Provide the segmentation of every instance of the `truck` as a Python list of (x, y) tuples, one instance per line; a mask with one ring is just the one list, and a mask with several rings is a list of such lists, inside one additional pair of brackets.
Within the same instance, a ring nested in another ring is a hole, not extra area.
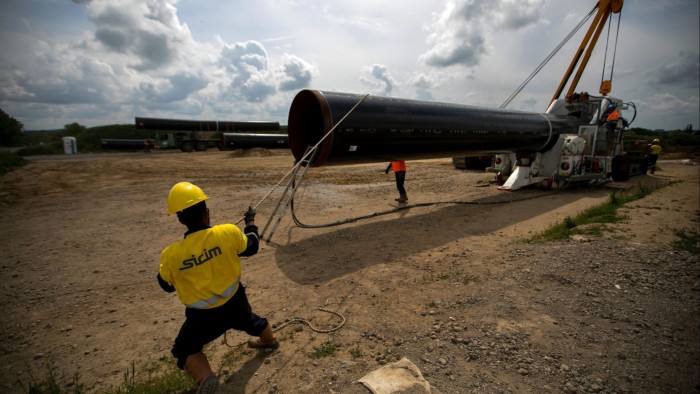
[(274, 132), (279, 130), (279, 122), (257, 121), (205, 121), (157, 118), (135, 117), (136, 128), (155, 131), (154, 144), (156, 148), (164, 149), (175, 148), (184, 152), (205, 151), (209, 148), (217, 147), (225, 150), (222, 137), (224, 133)]

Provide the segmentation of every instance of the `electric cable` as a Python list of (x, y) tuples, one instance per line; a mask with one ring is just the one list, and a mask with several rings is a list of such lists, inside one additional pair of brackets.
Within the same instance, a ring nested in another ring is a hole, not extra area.
[(330, 223), (320, 224), (305, 224), (297, 217), (294, 203), (294, 199), (291, 200), (290, 205), (293, 220), (296, 225), (301, 228), (323, 228), (336, 226), (355, 222), (366, 219), (372, 218), (389, 214), (412, 208), (436, 205), (445, 205), (449, 204), (460, 205), (493, 205), (516, 202), (542, 197), (556, 193), (556, 191), (539, 195), (528, 196), (521, 198), (502, 201), (493, 201), (489, 202), (477, 201), (462, 201), (458, 200), (448, 201), (440, 201), (419, 203), (402, 206), (388, 210), (373, 213), (345, 219)]

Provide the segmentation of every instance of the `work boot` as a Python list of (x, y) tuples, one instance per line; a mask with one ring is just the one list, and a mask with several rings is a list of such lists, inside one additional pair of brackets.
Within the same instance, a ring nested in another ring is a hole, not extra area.
[(249, 347), (253, 348), (264, 349), (277, 349), (279, 346), (279, 341), (275, 338), (270, 324), (268, 323), (266, 327), (260, 335), (259, 337), (251, 338), (248, 342)]
[(405, 193), (401, 193), (399, 198), (394, 201), (396, 201), (400, 203), (406, 203), (408, 201), (407, 194)]
[(219, 384), (218, 380), (214, 374), (206, 357), (202, 352), (200, 352), (188, 356), (183, 369), (192, 376), (198, 387), (197, 394), (214, 394), (217, 392)]

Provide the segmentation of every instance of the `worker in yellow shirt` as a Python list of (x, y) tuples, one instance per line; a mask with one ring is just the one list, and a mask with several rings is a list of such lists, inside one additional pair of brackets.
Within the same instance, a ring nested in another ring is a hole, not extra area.
[(258, 229), (254, 222), (255, 212), (251, 207), (245, 214), (245, 231), (232, 224), (211, 226), (209, 212), (205, 202), (208, 198), (200, 188), (189, 182), (180, 182), (172, 187), (168, 197), (168, 214), (177, 214), (178, 220), (188, 228), (183, 239), (172, 244), (163, 250), (157, 280), (165, 292), (177, 291), (179, 299), (185, 306), (185, 319), (174, 342), (172, 353), (177, 360), (178, 367), (188, 372), (198, 385), (198, 393), (216, 393), (219, 383), (202, 351), (204, 346), (231, 329), (243, 331), (254, 337), (248, 341), (249, 347), (276, 349), (279, 345), (268, 321), (252, 312), (243, 285), (240, 281), (241, 269), (239, 256), (250, 256), (257, 253), (259, 246)]
[(659, 139), (654, 139), (650, 147), (649, 162), (649, 170), (651, 174), (654, 174), (656, 170), (656, 164), (662, 149)]

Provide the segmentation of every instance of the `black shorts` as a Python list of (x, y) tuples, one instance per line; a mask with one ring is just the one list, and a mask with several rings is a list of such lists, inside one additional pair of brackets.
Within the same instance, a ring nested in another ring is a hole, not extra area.
[(234, 296), (224, 305), (210, 309), (204, 309), (186, 308), (186, 318), (175, 340), (172, 350), (172, 354), (177, 360), (178, 367), (183, 370), (186, 359), (189, 355), (201, 352), (204, 346), (213, 341), (230, 329), (243, 331), (252, 336), (259, 336), (267, 326), (267, 320), (253, 313), (248, 301), (244, 288), (241, 283)]

